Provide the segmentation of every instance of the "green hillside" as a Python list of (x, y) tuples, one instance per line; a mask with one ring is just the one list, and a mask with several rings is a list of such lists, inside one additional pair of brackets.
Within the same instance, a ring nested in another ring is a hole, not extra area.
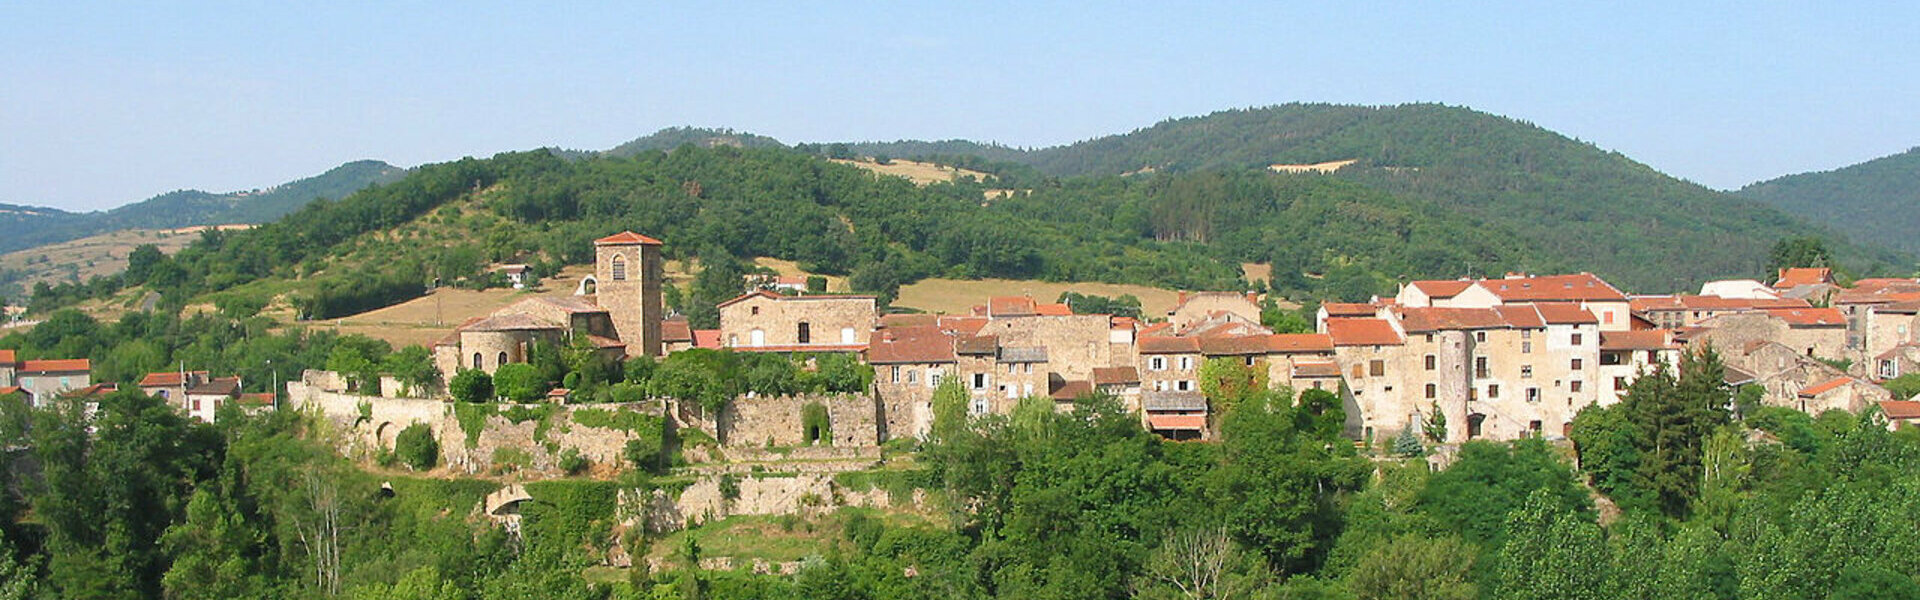
[(1830, 171), (1791, 175), (1748, 185), (1736, 194), (1835, 229), (1860, 245), (1877, 246), (1911, 254), (1920, 253), (1920, 237), (1913, 234), (1920, 229), (1920, 147), (1905, 152)]
[(101, 233), (127, 229), (166, 229), (197, 225), (268, 222), (286, 215), (317, 198), (339, 198), (369, 186), (393, 181), (405, 175), (406, 170), (378, 161), (366, 160), (347, 163), (321, 174), (262, 190), (218, 194), (195, 190), (175, 191), (103, 212), (75, 213), (47, 208), (0, 205), (0, 253), (71, 240)]

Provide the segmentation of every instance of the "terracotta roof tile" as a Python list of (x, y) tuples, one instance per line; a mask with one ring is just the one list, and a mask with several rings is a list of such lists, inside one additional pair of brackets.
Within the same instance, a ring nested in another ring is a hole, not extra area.
[(1543, 302), (1534, 305), (1543, 319), (1550, 324), (1597, 324), (1598, 320), (1591, 312), (1574, 303), (1552, 302)]
[(998, 348), (998, 338), (994, 336), (971, 336), (958, 338), (955, 342), (954, 349), (957, 355), (992, 355), (996, 353)]
[(1920, 419), (1920, 401), (1908, 400), (1887, 400), (1878, 402), (1884, 414), (1890, 419)]
[(717, 329), (702, 329), (693, 331), (694, 346), (698, 348), (713, 349), (719, 349), (722, 347), (721, 342), (721, 332)]
[(915, 314), (890, 314), (881, 316), (878, 321), (879, 326), (885, 328), (900, 328), (930, 326), (937, 326), (941, 319), (940, 315), (917, 313)]
[(1378, 312), (1378, 307), (1365, 303), (1324, 303), (1321, 307), (1331, 317), (1368, 317), (1375, 316)]
[(1335, 378), (1340, 376), (1338, 365), (1332, 362), (1298, 362), (1293, 365), (1292, 374), (1293, 378)]
[(987, 316), (994, 318), (1005, 317), (1032, 316), (1038, 314), (1037, 305), (1032, 298), (1021, 296), (990, 297), (987, 304)]
[(12, 365), (18, 362), (15, 350), (0, 350), (0, 365)]
[(933, 326), (889, 328), (874, 336), (867, 352), (868, 362), (872, 364), (904, 364), (951, 363), (956, 361), (953, 338)]
[(865, 352), (870, 347), (865, 344), (803, 344), (799, 345), (738, 346), (730, 348), (737, 352), (778, 353), (834, 353), (845, 352), (854, 353)]
[(1154, 430), (1171, 431), (1197, 431), (1204, 430), (1206, 425), (1206, 417), (1202, 415), (1148, 415), (1149, 427)]
[(1038, 314), (1044, 316), (1070, 316), (1074, 314), (1071, 309), (1067, 304), (1059, 303), (1050, 303), (1046, 304), (1038, 304), (1035, 309)]
[(670, 343), (676, 342), (691, 343), (693, 339), (690, 323), (685, 319), (663, 319), (661, 326), (661, 340)]
[(1369, 318), (1329, 318), (1326, 323), (1329, 335), (1335, 346), (1365, 346), (1400, 345), (1404, 343), (1399, 333), (1385, 319)]
[(507, 314), (489, 317), (465, 326), (463, 331), (490, 332), (528, 330), (556, 330), (565, 329), (560, 325), (551, 323), (528, 314), (520, 313)]
[(1330, 353), (1333, 349), (1333, 340), (1326, 334), (1273, 334), (1266, 337), (1268, 351), (1272, 353)]
[(1418, 289), (1431, 298), (1452, 298), (1472, 286), (1474, 282), (1463, 280), (1417, 280), (1407, 284)]
[(1062, 381), (1050, 391), (1049, 396), (1056, 401), (1070, 401), (1092, 394), (1094, 390), (1090, 382), (1082, 380)]
[(1506, 302), (1543, 301), (1626, 301), (1627, 297), (1616, 288), (1590, 273), (1579, 273), (1566, 275), (1534, 276), (1481, 280), (1474, 283)]
[(1653, 330), (1625, 331), (1600, 331), (1600, 347), (1601, 351), (1646, 350), (1661, 350), (1674, 348), (1670, 331), (1655, 329)]
[(238, 404), (249, 406), (272, 406), (274, 403), (274, 393), (246, 393), (241, 395), (237, 400)]
[(1136, 384), (1140, 383), (1137, 367), (1126, 366), (1124, 367), (1097, 367), (1092, 370), (1093, 382), (1098, 385), (1113, 385)]
[(1509, 326), (1508, 321), (1497, 310), (1476, 308), (1401, 308), (1401, 322), (1408, 332), (1424, 332), (1448, 330), (1505, 328)]
[(1505, 320), (1510, 327), (1535, 329), (1544, 328), (1548, 322), (1542, 315), (1542, 311), (1534, 304), (1522, 304), (1520, 305), (1503, 305), (1492, 308)]
[(942, 330), (962, 336), (975, 336), (986, 325), (988, 320), (983, 317), (955, 317), (941, 316), (938, 321), (938, 325)]
[(1780, 289), (1787, 289), (1804, 285), (1816, 285), (1824, 283), (1833, 283), (1830, 268), (1788, 268), (1779, 270), (1779, 277), (1773, 287)]
[(178, 386), (190, 379), (203, 379), (209, 375), (209, 371), (195, 371), (182, 373), (183, 372), (156, 372), (146, 374), (138, 384), (138, 387), (165, 387)]
[(1836, 389), (1854, 381), (1852, 377), (1846, 376), (1842, 376), (1802, 389), (1798, 395), (1802, 397), (1813, 397), (1826, 392)]
[(18, 370), (23, 373), (48, 373), (81, 372), (90, 371), (90, 359), (54, 359), (52, 360), (29, 360), (21, 362)]
[(663, 245), (662, 241), (629, 231), (623, 232), (595, 240), (594, 245)]
[(215, 395), (232, 397), (238, 395), (241, 385), (240, 377), (222, 377), (212, 379), (187, 390), (187, 395)]

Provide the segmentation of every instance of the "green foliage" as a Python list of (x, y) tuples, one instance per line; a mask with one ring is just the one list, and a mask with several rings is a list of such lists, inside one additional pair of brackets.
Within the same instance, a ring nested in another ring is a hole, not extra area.
[(1349, 577), (1354, 597), (1360, 600), (1426, 599), (1431, 600), (1466, 600), (1478, 597), (1478, 588), (1472, 580), (1469, 572), (1474, 562), (1474, 551), (1455, 537), (1430, 538), (1419, 536), (1406, 536), (1384, 544), (1361, 560)]
[(386, 342), (358, 335), (340, 337), (326, 361), (326, 369), (340, 373), (346, 378), (350, 388), (371, 395), (377, 395), (382, 363), (391, 351), (391, 347)]
[(418, 345), (409, 345), (388, 355), (383, 359), (381, 367), (384, 372), (391, 374), (405, 386), (422, 394), (430, 393), (438, 389), (442, 382), (442, 375), (434, 362), (431, 352), (425, 347)]
[(833, 439), (828, 411), (825, 406), (817, 402), (810, 402), (803, 407), (802, 416), (803, 440), (810, 445), (818, 443), (832, 444)]
[(1823, 239), (1817, 236), (1799, 236), (1780, 239), (1769, 249), (1767, 269), (1761, 273), (1761, 279), (1769, 281), (1785, 269), (1811, 267), (1834, 267), (1832, 253)]
[(451, 407), (465, 437), (465, 444), (468, 449), (476, 447), (490, 417), (498, 414), (497, 406), (490, 404), (477, 404), (464, 402), (454, 403)]
[(1406, 428), (1393, 439), (1391, 450), (1394, 455), (1404, 457), (1417, 457), (1424, 456), (1426, 451), (1418, 436), (1414, 434), (1412, 428)]
[(578, 449), (569, 447), (563, 450), (557, 462), (557, 466), (568, 475), (577, 475), (583, 472), (589, 465), (589, 461), (581, 455)]
[(1124, 294), (1117, 297), (1109, 297), (1065, 291), (1054, 302), (1067, 304), (1074, 314), (1102, 314), (1140, 319), (1143, 317), (1143, 312), (1138, 298), (1130, 294)]
[(491, 401), (495, 398), (493, 380), (492, 376), (479, 369), (460, 369), (448, 384), (449, 392), (455, 399), (467, 403), (481, 403)]
[(1920, 201), (1920, 185), (1916, 185), (1915, 173), (1920, 171), (1920, 147), (1831, 171), (1803, 173), (1752, 184), (1738, 190), (1738, 194), (1848, 234), (1859, 243), (1880, 245), (1912, 254), (1920, 252), (1920, 245), (1911, 240), (1909, 233), (1920, 227), (1907, 209)]
[(661, 438), (652, 436), (640, 436), (628, 441), (625, 445), (622, 454), (633, 467), (642, 471), (656, 474), (663, 473), (665, 469), (666, 447)]
[(493, 384), (500, 395), (515, 403), (528, 403), (542, 398), (548, 390), (548, 381), (541, 378), (534, 365), (527, 363), (511, 363), (498, 366), (493, 375)]
[(393, 451), (400, 461), (417, 471), (429, 470), (436, 466), (439, 456), (439, 446), (428, 426), (420, 422), (405, 427), (396, 437)]
[(1536, 490), (1543, 490), (1552, 510), (1590, 516), (1593, 504), (1586, 490), (1578, 483), (1570, 466), (1555, 455), (1545, 442), (1537, 439), (1515, 441), (1510, 446), (1475, 440), (1462, 445), (1455, 463), (1447, 469), (1433, 475), (1415, 499), (1419, 511), (1459, 532), (1465, 540), (1482, 548), (1483, 552), (1496, 552), (1504, 541), (1507, 515), (1520, 507)]
[(1561, 599), (1594, 600), (1619, 597), (1610, 590), (1606, 571), (1593, 566), (1609, 562), (1601, 528), (1591, 520), (1591, 514), (1565, 510), (1561, 501), (1546, 489), (1537, 489), (1530, 494), (1519, 508), (1508, 515), (1505, 543), (1500, 553), (1497, 589), (1501, 598), (1553, 600)]
[(1884, 381), (1880, 385), (1891, 393), (1894, 398), (1903, 400), (1912, 399), (1920, 395), (1920, 373), (1910, 373), (1893, 379)]
[(724, 500), (731, 501), (739, 499), (741, 493), (738, 476), (732, 473), (724, 473), (718, 478), (717, 487), (719, 492)]
[(1440, 410), (1437, 401), (1432, 403), (1422, 426), (1424, 434), (1429, 441), (1436, 443), (1444, 443), (1447, 438), (1447, 421), (1444, 411)]
[(610, 409), (585, 408), (572, 411), (571, 418), (574, 423), (581, 426), (609, 429), (630, 432), (648, 432), (661, 430), (662, 421), (659, 417), (624, 408)]
[(1267, 391), (1267, 374), (1264, 365), (1246, 365), (1238, 356), (1206, 358), (1198, 371), (1199, 386), (1203, 395), (1210, 400), (1217, 411), (1228, 412), (1239, 402)]
[(1717, 355), (1710, 349), (1683, 357), (1678, 378), (1663, 365), (1633, 381), (1621, 403), (1610, 408), (1588, 407), (1575, 417), (1572, 436), (1595, 486), (1629, 508), (1652, 508), (1674, 517), (1685, 515), (1699, 492), (1702, 470), (1702, 449), (1709, 434), (1731, 422), (1726, 408), (1732, 401), (1732, 392), (1724, 385), (1723, 368)]

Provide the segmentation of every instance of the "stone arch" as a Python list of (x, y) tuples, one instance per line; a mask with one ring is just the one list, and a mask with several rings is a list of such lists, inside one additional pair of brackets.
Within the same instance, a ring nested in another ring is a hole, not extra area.
[(576, 287), (573, 295), (577, 296), (592, 295), (597, 295), (597, 287), (598, 283), (597, 278), (593, 275), (588, 275), (583, 277)]
[(397, 436), (402, 428), (394, 423), (389, 421), (383, 421), (376, 427), (375, 436), (379, 448), (390, 450), (394, 448), (397, 440)]

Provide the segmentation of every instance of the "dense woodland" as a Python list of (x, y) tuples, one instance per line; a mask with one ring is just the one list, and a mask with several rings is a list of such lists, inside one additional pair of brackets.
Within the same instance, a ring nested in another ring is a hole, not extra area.
[[(1908, 516), (1920, 508), (1920, 435), (1890, 433), (1872, 416), (1805, 414), (1755, 405), (1721, 385), (1717, 357), (1696, 355), (1676, 373), (1657, 372), (1639, 380), (1619, 406), (1586, 409), (1576, 421), (1572, 442), (1470, 443), (1448, 451), (1451, 467), (1433, 472), (1423, 456), (1446, 423), (1360, 449), (1339, 435), (1344, 416), (1331, 392), (1267, 391), (1255, 371), (1228, 360), (1206, 365), (1203, 387), (1221, 408), (1219, 443), (1170, 443), (1148, 433), (1111, 398), (1086, 397), (1064, 414), (1043, 398), (1023, 403), (1009, 415), (969, 418), (964, 391), (953, 385), (937, 391), (933, 434), (908, 452), (915, 467), (848, 474), (843, 483), (927, 489), (931, 500), (917, 517), (847, 508), (781, 522), (818, 535), (814, 553), (793, 576), (697, 569), (705, 551), (697, 537), (679, 537), (659, 570), (598, 568), (614, 540), (636, 549), (661, 540), (632, 529), (615, 536), (619, 490), (683, 487), (671, 466), (679, 434), (629, 444), (630, 469), (615, 479), (572, 477), (531, 485), (519, 536), (490, 525), (470, 511), (497, 482), (408, 476), (432, 463), (431, 434), (409, 430), (385, 466), (351, 464), (325, 445), (320, 423), (289, 412), (256, 418), (228, 411), (213, 426), (185, 421), (158, 400), (127, 391), (103, 398), (91, 421), (74, 402), (31, 411), (14, 398), (1, 403), (0, 598), (766, 598), (1892, 598), (1919, 595), (1920, 557)], [(610, 413), (595, 418), (636, 431), (658, 431), (658, 421)], [(616, 386), (661, 379), (670, 365), (628, 369)]]
[(1920, 226), (1920, 211), (1913, 210), (1920, 202), (1920, 147), (1901, 153), (1830, 171), (1791, 175), (1749, 185), (1738, 191), (1738, 195), (1777, 207), (1783, 211), (1832, 228), (1858, 243), (1882, 246), (1909, 253), (1920, 253), (1920, 242), (1913, 234)]

